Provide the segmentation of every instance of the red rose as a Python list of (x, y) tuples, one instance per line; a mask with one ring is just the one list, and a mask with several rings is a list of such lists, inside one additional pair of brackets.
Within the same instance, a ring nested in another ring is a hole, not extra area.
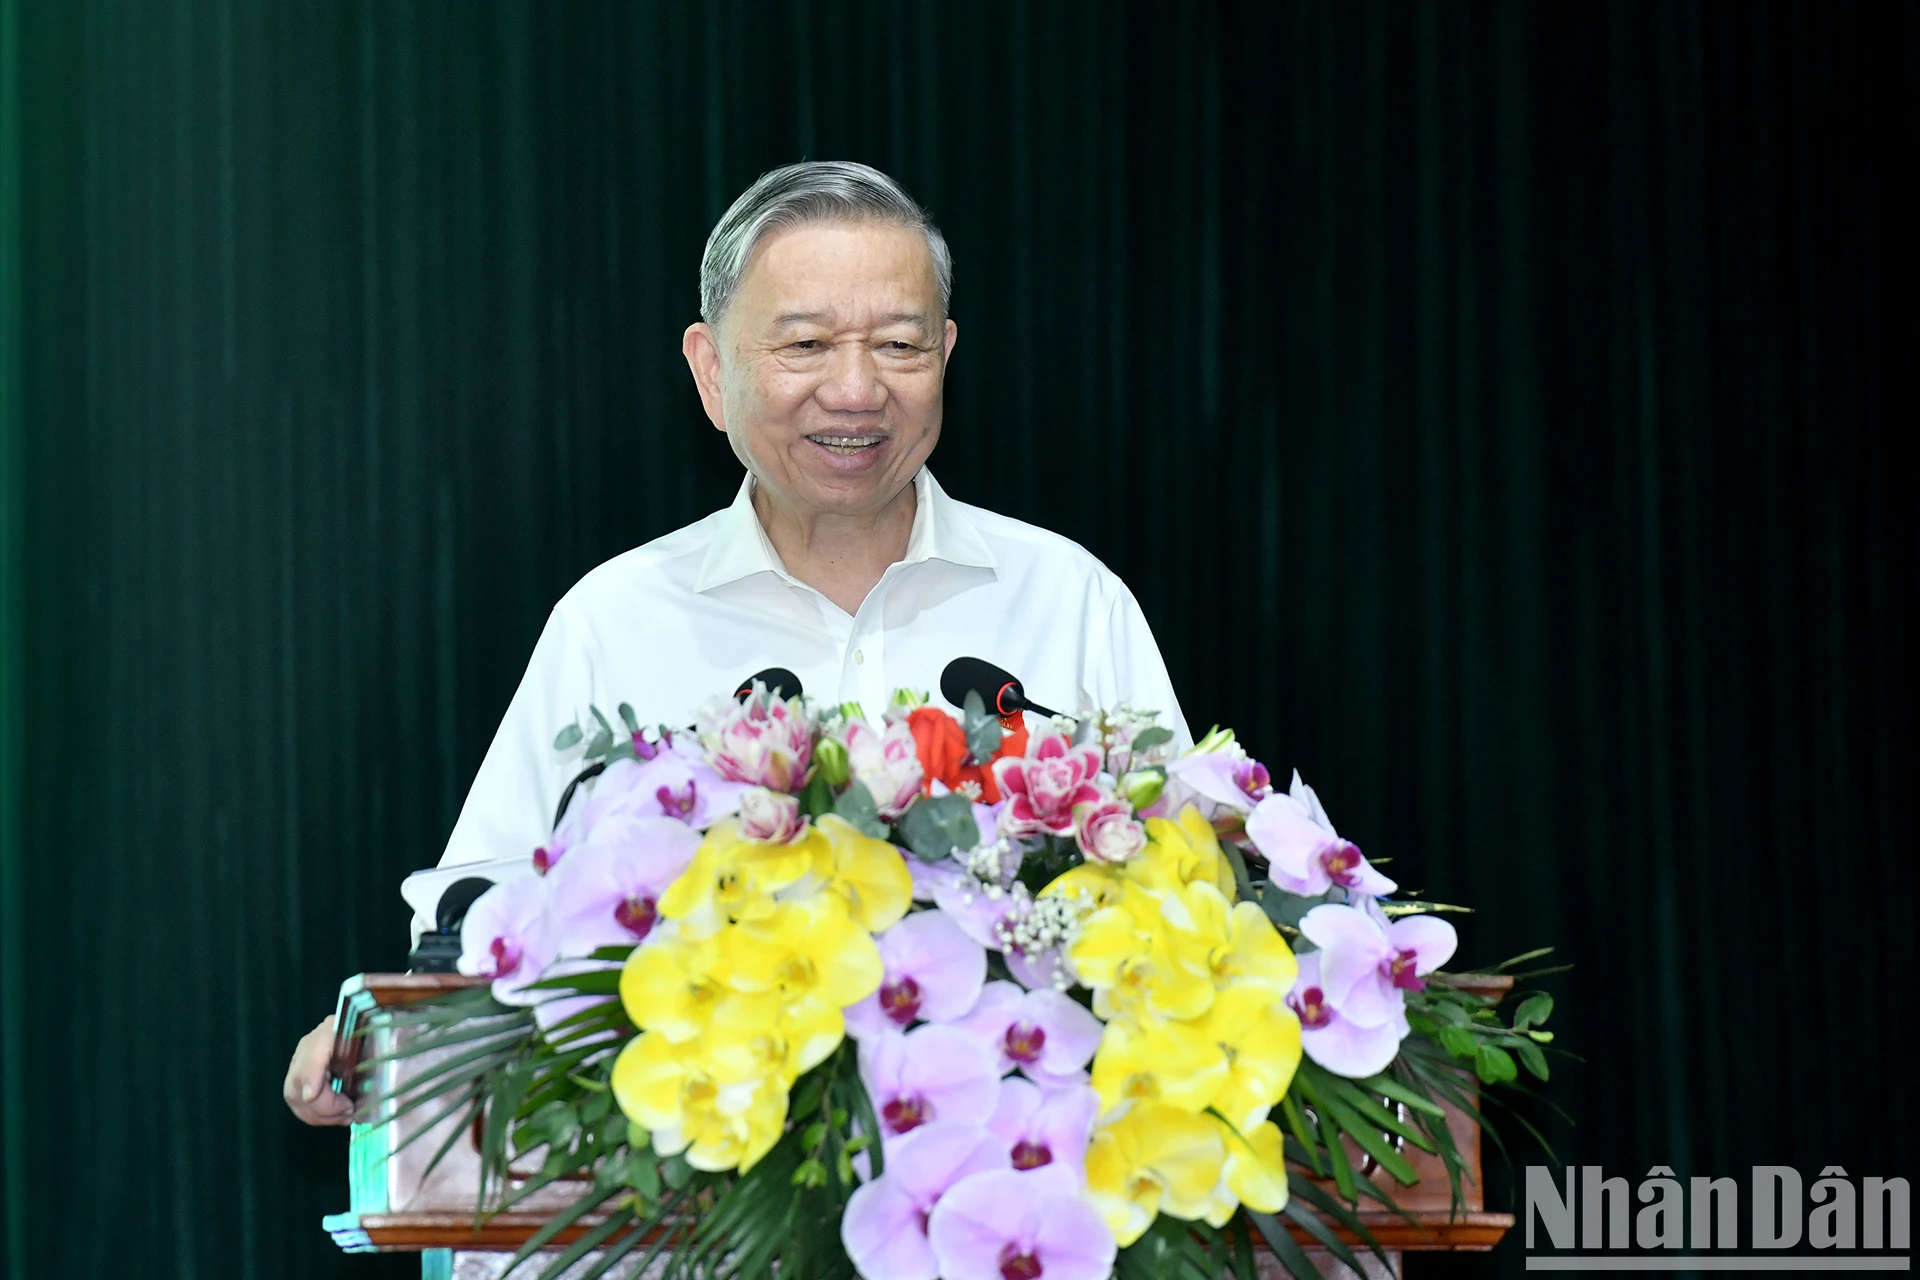
[[(958, 790), (964, 782), (974, 782), (979, 788), (981, 802), (989, 804), (999, 803), (1000, 791), (990, 768), (970, 762), (963, 728), (952, 716), (936, 708), (922, 706), (909, 714), (908, 721), (927, 785), (936, 779), (952, 790)], [(994, 757), (1024, 755), (1029, 737), (1022, 716), (1002, 717), (1003, 739)]]

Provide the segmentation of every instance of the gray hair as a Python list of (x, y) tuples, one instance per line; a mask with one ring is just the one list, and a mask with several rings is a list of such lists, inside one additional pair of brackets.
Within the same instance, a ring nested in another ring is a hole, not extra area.
[(943, 315), (949, 310), (952, 282), (952, 259), (945, 239), (924, 210), (892, 178), (869, 166), (851, 162), (809, 161), (766, 172), (736, 200), (716, 224), (706, 243), (700, 270), (701, 316), (707, 323), (717, 325), (737, 293), (742, 275), (754, 251), (769, 234), (794, 225), (825, 222), (880, 221), (920, 232), (926, 240), (933, 263)]

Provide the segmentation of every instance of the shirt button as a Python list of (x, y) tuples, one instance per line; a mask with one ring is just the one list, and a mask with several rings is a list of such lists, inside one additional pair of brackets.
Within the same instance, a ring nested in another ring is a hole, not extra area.
[(856, 649), (853, 653), (852, 657), (853, 661), (856, 665), (864, 665), (864, 655), (862, 650)]

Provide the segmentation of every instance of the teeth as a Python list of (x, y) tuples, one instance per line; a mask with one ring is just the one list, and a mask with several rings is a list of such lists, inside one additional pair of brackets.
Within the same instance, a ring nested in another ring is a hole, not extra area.
[(855, 437), (839, 436), (812, 435), (808, 438), (833, 452), (847, 457), (879, 444), (885, 437), (859, 436)]

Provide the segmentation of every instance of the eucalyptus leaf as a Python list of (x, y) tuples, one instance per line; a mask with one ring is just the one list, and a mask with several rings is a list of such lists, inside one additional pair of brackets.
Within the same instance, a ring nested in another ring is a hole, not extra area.
[(583, 731), (578, 724), (569, 724), (558, 732), (553, 742), (553, 746), (556, 751), (567, 751), (581, 743), (584, 737)]
[(630, 735), (640, 733), (636, 715), (631, 705), (622, 701), (618, 706), (617, 710), (622, 722)]
[(1173, 731), (1165, 726), (1153, 725), (1136, 734), (1128, 745), (1128, 750), (1137, 756), (1173, 740)]
[(900, 834), (914, 853), (924, 860), (931, 861), (944, 857), (957, 848), (970, 850), (979, 840), (978, 827), (972, 815), (972, 802), (964, 793), (955, 792), (942, 796), (921, 798), (909, 808), (899, 824)]
[(610, 730), (604, 729), (595, 734), (588, 744), (585, 754), (590, 757), (600, 757), (605, 756), (611, 751), (613, 743), (613, 736)]
[(878, 816), (877, 804), (868, 788), (860, 781), (853, 781), (834, 803), (832, 811), (868, 836), (883, 840), (888, 834), (887, 826)]
[(976, 763), (984, 763), (992, 759), (1001, 746), (1004, 732), (998, 717), (989, 713), (979, 692), (971, 689), (966, 695), (963, 707), (963, 726), (969, 754)]

